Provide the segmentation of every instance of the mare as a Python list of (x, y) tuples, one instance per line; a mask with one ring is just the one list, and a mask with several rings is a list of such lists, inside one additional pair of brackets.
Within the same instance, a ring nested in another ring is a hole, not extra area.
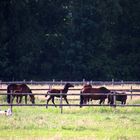
[[(85, 88), (92, 88), (92, 85), (90, 84), (85, 84), (80, 92), (81, 94)], [(86, 97), (88, 96), (85, 96), (84, 103), (85, 101), (85, 103), (90, 101), (91, 100), (93, 99), (87, 98)], [(81, 96), (80, 95), (80, 97), (81, 97)]]
[(9, 94), (7, 94), (7, 102), (9, 103), (13, 103), (14, 98), (16, 97), (17, 98), (16, 101), (17, 103), (21, 103), (23, 95), (24, 97), (25, 95), (25, 102), (27, 105), (27, 98), (28, 94), (26, 93), (31, 93), (29, 94), (30, 100), (32, 103), (33, 105), (35, 102), (35, 98), (33, 94), (32, 96), (32, 92), (30, 88), (25, 84), (18, 84), (12, 83), (14, 84), (9, 84), (7, 88), (7, 93), (11, 93), (11, 95)]
[(63, 93), (65, 94), (62, 94), (62, 98), (64, 98), (64, 100), (65, 100), (67, 104), (69, 104), (67, 98), (67, 94), (68, 90), (70, 87), (74, 87), (72, 84), (68, 83), (66, 83), (63, 89), (53, 89), (49, 90), (45, 96), (46, 98), (48, 94), (50, 96), (47, 100), (47, 103), (46, 108), (50, 100), (52, 100), (52, 102), (55, 106), (56, 107), (55, 103), (54, 102), (54, 98), (56, 97), (60, 98), (61, 97), (60, 94)]
[(103, 87), (97, 88), (93, 88), (89, 86), (90, 87), (87, 86), (85, 87), (81, 90), (80, 101), (80, 106), (81, 108), (83, 104), (85, 104), (90, 100), (100, 100), (99, 104), (101, 105), (103, 102), (104, 104), (106, 97), (107, 99), (108, 93), (110, 93), (110, 90), (106, 89), (108, 88)]
[(116, 97), (116, 101), (120, 101), (122, 105), (125, 105), (126, 103), (127, 98), (127, 94), (124, 92), (110, 92), (112, 93), (108, 95), (108, 104), (113, 105), (114, 103), (114, 94)]

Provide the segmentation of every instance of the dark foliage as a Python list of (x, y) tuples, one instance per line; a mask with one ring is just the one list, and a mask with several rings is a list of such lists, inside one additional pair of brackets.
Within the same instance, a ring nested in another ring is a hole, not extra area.
[(0, 79), (3, 80), (48, 80), (54, 79), (61, 80), (81, 80), (84, 78), (87, 80), (109, 80), (113, 79), (120, 80), (140, 80), (140, 1), (138, 0), (83, 0), (8, 0), (0, 0)]

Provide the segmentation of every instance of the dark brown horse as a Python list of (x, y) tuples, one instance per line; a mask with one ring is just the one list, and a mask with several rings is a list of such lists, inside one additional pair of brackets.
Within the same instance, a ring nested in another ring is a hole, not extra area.
[(30, 100), (32, 103), (33, 105), (35, 102), (35, 98), (33, 94), (32, 96), (32, 92), (30, 88), (25, 84), (9, 84), (7, 88), (7, 93), (11, 93), (13, 95), (7, 94), (7, 102), (9, 103), (13, 103), (14, 98), (16, 97), (17, 98), (16, 101), (17, 103), (21, 103), (23, 95), (24, 97), (25, 95), (25, 102), (27, 105), (27, 98), (28, 94), (26, 93), (31, 93), (29, 94)]
[[(90, 84), (85, 84), (82, 89), (80, 93), (81, 93), (87, 88), (92, 88), (92, 85)], [(86, 101), (86, 103), (90, 101), (91, 100), (93, 100), (89, 98), (85, 98), (84, 100), (84, 104)]]
[[(66, 93), (62, 95), (62, 99), (63, 97), (64, 99), (65, 100), (67, 104), (69, 104), (67, 98), (67, 94), (68, 90), (70, 87), (74, 87), (72, 84), (68, 83), (66, 83), (63, 89), (53, 89), (49, 90), (45, 96), (46, 97), (47, 97), (48, 93), (50, 97), (47, 99), (47, 103), (46, 108), (50, 100), (52, 100), (52, 102), (55, 106), (56, 107), (55, 103), (54, 102), (54, 98), (56, 97), (60, 98), (61, 97), (60, 94), (62, 93)], [(51, 94), (52, 92), (52, 96)]]
[(114, 103), (114, 96), (116, 96), (116, 101), (120, 101), (122, 105), (125, 105), (126, 103), (127, 98), (127, 94), (124, 92), (110, 92), (112, 93), (108, 95), (108, 103), (111, 105), (115, 104)]
[(84, 104), (85, 104), (90, 100), (100, 100), (99, 104), (100, 104), (104, 103), (106, 98), (107, 98), (108, 93), (110, 93), (110, 89), (109, 91), (108, 89), (104, 87), (96, 88), (89, 87), (85, 87), (81, 90), (80, 101), (80, 107)]

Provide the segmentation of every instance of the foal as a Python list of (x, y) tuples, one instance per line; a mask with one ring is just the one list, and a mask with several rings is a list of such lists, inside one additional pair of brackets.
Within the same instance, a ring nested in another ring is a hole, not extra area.
[[(113, 105), (115, 101), (114, 100), (114, 96), (116, 96), (116, 101), (120, 101), (122, 105), (125, 105), (126, 103), (127, 98), (127, 94), (125, 92), (110, 92), (112, 93), (108, 95), (108, 104)], [(115, 95), (112, 94), (114, 93)]]
[[(66, 83), (63, 89), (53, 89), (49, 90), (45, 96), (46, 98), (48, 94), (50, 96), (47, 100), (47, 102), (46, 109), (47, 107), (47, 106), (50, 100), (52, 100), (52, 102), (55, 106), (56, 108), (55, 102), (54, 104), (54, 99), (55, 97), (59, 97), (60, 98), (61, 97), (60, 94), (62, 93), (66, 93), (62, 95), (62, 98), (64, 98), (64, 100), (65, 100), (67, 104), (69, 104), (67, 98), (67, 94), (68, 90), (70, 87), (74, 87), (72, 84), (68, 83)], [(52, 96), (51, 94), (52, 92)]]

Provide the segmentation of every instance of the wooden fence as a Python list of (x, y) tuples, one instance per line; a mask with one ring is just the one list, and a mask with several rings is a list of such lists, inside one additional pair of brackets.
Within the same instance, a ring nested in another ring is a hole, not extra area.
[[(140, 107), (140, 104), (125, 104), (127, 105), (117, 104), (116, 101), (116, 94), (113, 94), (114, 101), (113, 105), (105, 104), (99, 105), (101, 104), (83, 104), (82, 107), (87, 106), (99, 106), (97, 107), (105, 106), (118, 107), (122, 106), (125, 107), (123, 106), (128, 107)], [(20, 104), (8, 103), (10, 104), (4, 103), (6, 104), (0, 104), (0, 106), (10, 106), (11, 110), (13, 110), (11, 109), (15, 106), (21, 106), (19, 107), (26, 106), (46, 106), (46, 104)], [(63, 104), (63, 100), (62, 95), (64, 94), (61, 94), (60, 99), (60, 103), (55, 105), (60, 107), (61, 114), (63, 111), (63, 107), (80, 107), (80, 104)], [(140, 94), (125, 94), (128, 96), (140, 96)], [(80, 96), (80, 94), (74, 94), (70, 93), (72, 94), (66, 94), (69, 96)], [(41, 94), (37, 93), (39, 94), (34, 94), (32, 95), (39, 96), (37, 95), (42, 96), (47, 95), (45, 94)], [(52, 104), (48, 104), (47, 107), (51, 106), (55, 106)], [(91, 95), (91, 93), (87, 93), (84, 95)], [(1, 93), (0, 95), (6, 95), (10, 93), (4, 94)], [(13, 93), (18, 95), (20, 93)], [(31, 95), (30, 94), (32, 93), (26, 93), (27, 94)], [(21, 93), (24, 95), (25, 93)], [(11, 92), (10, 95), (12, 94)], [(55, 92), (54, 95), (56, 94)], [(52, 93), (51, 94), (52, 96)]]
[[(125, 95), (132, 97), (131, 98), (131, 100), (133, 96), (138, 97), (140, 97), (140, 89), (134, 89), (133, 90), (132, 85), (130, 89), (111, 89), (109, 90), (116, 91), (123, 91), (128, 92), (130, 93)], [(8, 104), (6, 103), (4, 104), (0, 104), (0, 106), (10, 106), (10, 107), (12, 111), (12, 107), (17, 106), (46, 106), (46, 104), (16, 104), (12, 103)], [(58, 106), (59, 106), (62, 114), (63, 110), (63, 107), (70, 107), (70, 106), (75, 107), (77, 107), (75, 106), (80, 107), (80, 104), (63, 104), (63, 100), (62, 95), (64, 94), (61, 94), (60, 103), (55, 105)], [(113, 94), (115, 100), (113, 105), (111, 105), (115, 107), (119, 106), (118, 107), (122, 106), (131, 107), (140, 107), (140, 104), (128, 104), (124, 105), (118, 104), (116, 102), (116, 96), (117, 95)], [(63, 84), (67, 82), (65, 81), (64, 83), (63, 81), (55, 83), (55, 81), (51, 82), (35, 82), (31, 81), (33, 82), (25, 82), (24, 83), (29, 84), (48, 84), (46, 85), (51, 84), (49, 85), (56, 84)], [(110, 106), (109, 104), (105, 104), (101, 105), (97, 104), (85, 104), (81, 106)], [(79, 91), (78, 95), (77, 93), (70, 93), (66, 95), (68, 96), (80, 96)], [(4, 84), (17, 83), (22, 83), (24, 82), (2, 82), (0, 84)], [(47, 94), (45, 94), (39, 93), (35, 93), (32, 95), (39, 96), (43, 96)], [(77, 85), (78, 83), (79, 85), (85, 83), (83, 82), (76, 82), (68, 81), (70, 82)], [(45, 88), (47, 89), (30, 89), (33, 90), (39, 91), (42, 90), (49, 90), (49, 88)], [(9, 94), (13, 94), (11, 93), (0, 93), (0, 96)], [(106, 82), (105, 82), (101, 84), (100, 82), (100, 84), (97, 81), (96, 85), (97, 83), (100, 85), (106, 85)], [(6, 89), (4, 89), (0, 88), (0, 91), (6, 91)], [(79, 88), (75, 89), (69, 89), (72, 90), (76, 90), (80, 91), (81, 89), (77, 89)], [(48, 106), (55, 106), (52, 104), (48, 104)], [(138, 82), (134, 82), (133, 84), (138, 84)], [(134, 92), (138, 94), (136, 94), (132, 93)], [(16, 94), (20, 94), (18, 93), (13, 93)], [(28, 94), (32, 94), (30, 93), (25, 93)], [(95, 85), (95, 81), (94, 84), (92, 83), (94, 85)], [(126, 82), (129, 84), (131, 83)], [(88, 95), (91, 94), (90, 92)], [(113, 83), (108, 83), (111, 84)], [(119, 84), (121, 83), (116, 83)], [(24, 94), (23, 92), (22, 94)], [(86, 94), (87, 96), (87, 93)]]

